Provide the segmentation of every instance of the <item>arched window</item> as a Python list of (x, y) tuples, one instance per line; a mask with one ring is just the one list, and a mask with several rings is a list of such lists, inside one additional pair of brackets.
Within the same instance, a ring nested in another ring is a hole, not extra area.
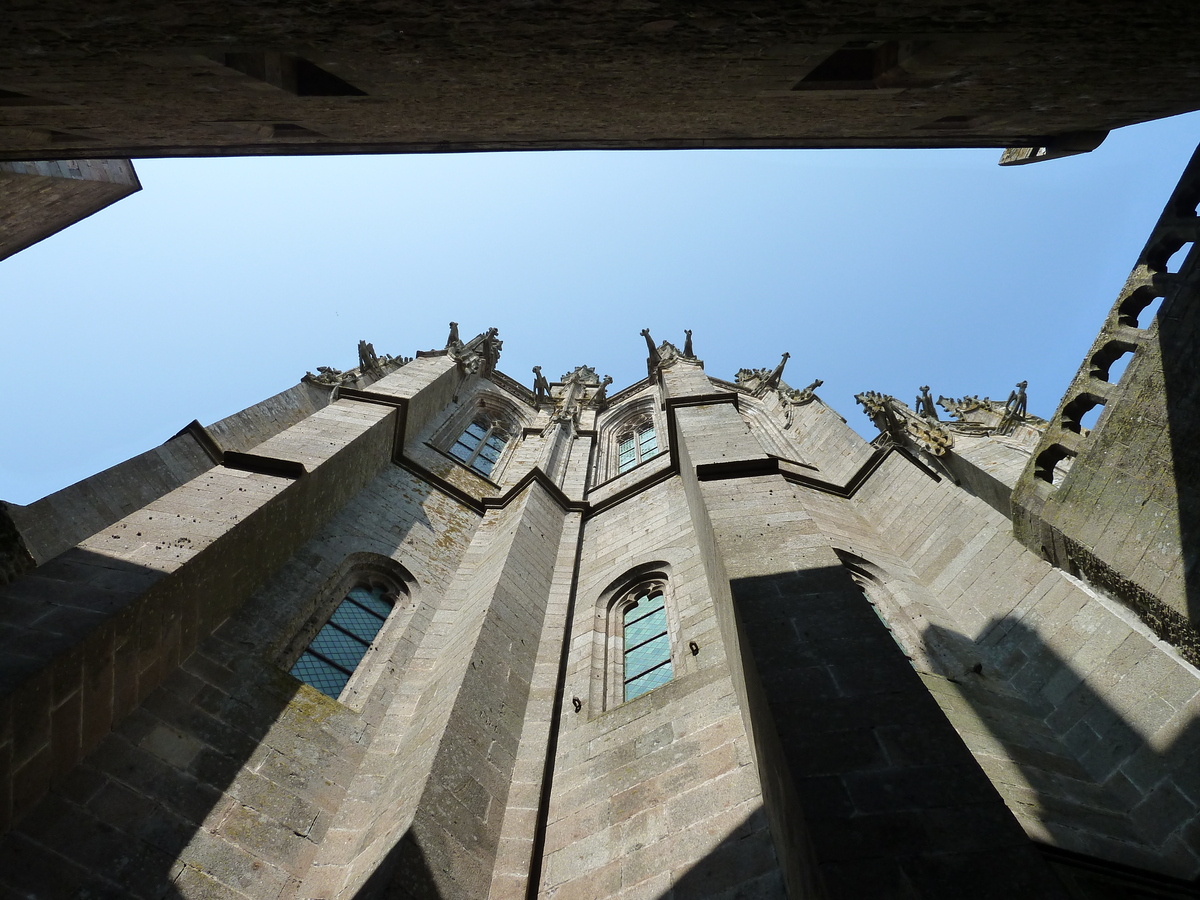
[(646, 420), (621, 433), (617, 438), (618, 460), (618, 475), (657, 455), (659, 451), (653, 422)]
[(333, 698), (337, 699), (374, 640), (393, 607), (397, 596), (386, 586), (375, 581), (370, 584), (359, 584), (351, 589), (289, 671), (292, 675)]
[(628, 701), (670, 681), (673, 676), (665, 606), (664, 585), (658, 581), (638, 585), (628, 595), (628, 603), (623, 610), (623, 700)]
[(485, 413), (479, 412), (450, 449), (450, 454), (480, 474), (486, 477), (490, 475), (510, 438), (508, 430)]

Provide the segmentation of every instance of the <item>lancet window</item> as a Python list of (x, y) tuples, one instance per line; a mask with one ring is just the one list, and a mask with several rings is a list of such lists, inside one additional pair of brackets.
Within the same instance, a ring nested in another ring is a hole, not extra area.
[(371, 646), (395, 604), (397, 594), (388, 586), (376, 581), (372, 583), (361, 583), (351, 588), (325, 625), (319, 631), (291, 668), (292, 675), (336, 700)]
[(622, 473), (657, 455), (659, 451), (657, 439), (652, 421), (645, 420), (624, 431), (617, 437), (618, 462), (617, 473)]
[(486, 477), (491, 474), (510, 439), (510, 433), (503, 423), (497, 421), (481, 410), (449, 449), (450, 454), (480, 474)]
[(622, 613), (623, 621), (623, 700), (628, 701), (670, 681), (673, 675), (665, 603), (664, 585), (658, 581), (640, 585), (630, 592)]

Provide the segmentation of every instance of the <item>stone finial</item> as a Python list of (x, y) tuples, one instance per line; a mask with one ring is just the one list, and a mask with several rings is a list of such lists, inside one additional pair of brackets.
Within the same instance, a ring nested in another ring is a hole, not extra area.
[(931, 419), (935, 421), (939, 420), (938, 414), (932, 398), (930, 394), (930, 386), (919, 386), (919, 393), (914, 404), (917, 414), (925, 418)]
[(1027, 401), (1026, 390), (1028, 382), (1024, 380), (1018, 382), (1015, 388), (1010, 394), (1005, 404), (1002, 418), (997, 430), (1003, 434), (1010, 433), (1018, 423), (1024, 420), (1027, 414)]
[(549, 399), (550, 386), (548, 381), (542, 373), (542, 366), (534, 366), (532, 371), (535, 376), (534, 385), (535, 404), (540, 405), (544, 401)]
[(560, 381), (565, 384), (573, 384), (577, 383), (582, 385), (589, 386), (598, 385), (599, 379), (593, 367), (584, 365), (578, 367), (574, 370), (563, 375)]
[(372, 345), (364, 340), (358, 341), (358, 355), (360, 372), (364, 373), (371, 372), (378, 372), (380, 369), (380, 361)]
[(611, 375), (605, 375), (591, 399), (594, 406), (598, 409), (603, 409), (607, 404), (607, 387), (614, 381)]
[(784, 369), (786, 363), (790, 357), (790, 352), (784, 352), (780, 362), (762, 384), (761, 389), (768, 390), (779, 387)]
[(648, 354), (652, 359), (657, 357), (658, 353), (657, 348), (651, 336), (649, 328), (643, 328), (640, 333), (644, 338), (646, 342), (648, 350)]

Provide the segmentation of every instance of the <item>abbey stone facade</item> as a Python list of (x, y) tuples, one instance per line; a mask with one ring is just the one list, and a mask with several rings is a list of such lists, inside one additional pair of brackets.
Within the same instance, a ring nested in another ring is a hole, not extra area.
[[(1200, 677), (1191, 645), (1155, 631), (1155, 620), (1013, 532), (1014, 503), (1064, 426), (1027, 415), (1022, 384), (1005, 402), (920, 394), (913, 406), (871, 391), (858, 397), (882, 432), (868, 443), (814, 392), (785, 381), (787, 359), (726, 378), (707, 372), (692, 343), (646, 340), (648, 378), (616, 391), (588, 365), (550, 382), (537, 367), (530, 386), (502, 373), (497, 329), (462, 341), (455, 324), (443, 349), (382, 358), (364, 341), (355, 370), (320, 369), (293, 388), (207, 428), (195, 422), (166, 444), (26, 507), (3, 506), (4, 713), (0, 892), (4, 897), (349, 898), (1101, 898), (1194, 897), (1200, 869)], [(1087, 468), (1078, 442), (1057, 483)]]

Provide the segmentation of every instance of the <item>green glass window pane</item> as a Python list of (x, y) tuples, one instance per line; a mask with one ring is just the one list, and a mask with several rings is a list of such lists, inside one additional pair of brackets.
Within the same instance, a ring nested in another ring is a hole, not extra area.
[(335, 699), (339, 696), (342, 690), (349, 679), (349, 674), (341, 671), (306, 651), (297, 661), (290, 671), (293, 676)]
[(669, 660), (665, 664), (636, 678), (625, 685), (625, 701), (631, 700), (670, 681), (672, 677), (672, 670)]
[(669, 641), (665, 634), (630, 651), (625, 654), (625, 680), (628, 681), (669, 659)]

